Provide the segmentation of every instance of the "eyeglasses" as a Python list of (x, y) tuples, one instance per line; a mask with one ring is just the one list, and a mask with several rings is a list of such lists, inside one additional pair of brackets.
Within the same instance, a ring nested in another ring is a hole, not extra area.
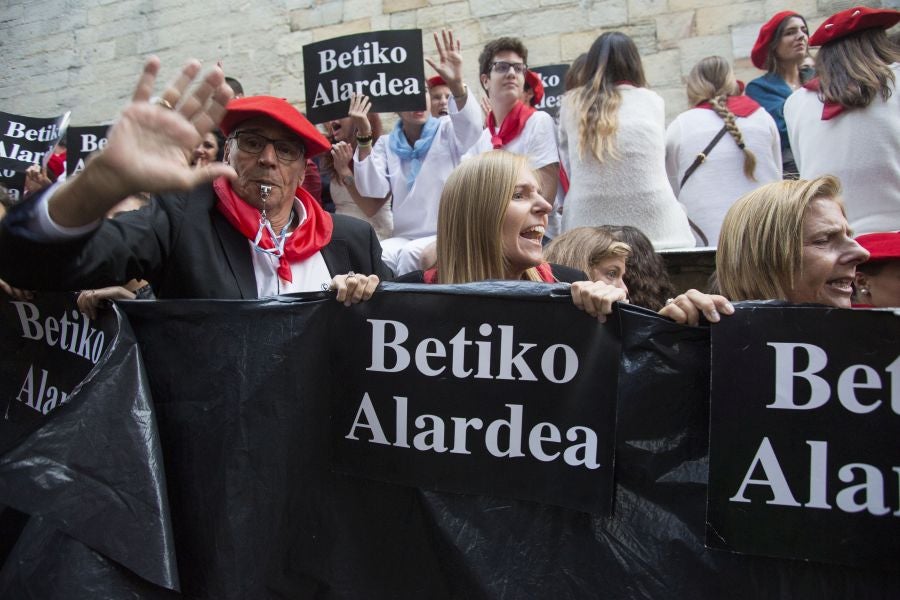
[(293, 162), (298, 160), (304, 156), (305, 150), (304, 146), (300, 143), (286, 140), (276, 140), (259, 134), (248, 132), (237, 132), (230, 137), (236, 140), (238, 148), (245, 152), (256, 155), (261, 154), (269, 143), (272, 144), (278, 159), (284, 162)]
[(496, 73), (500, 74), (504, 74), (508, 73), (509, 69), (512, 68), (516, 74), (523, 74), (527, 69), (527, 65), (524, 63), (513, 63), (505, 61), (498, 61), (491, 63), (491, 70)]

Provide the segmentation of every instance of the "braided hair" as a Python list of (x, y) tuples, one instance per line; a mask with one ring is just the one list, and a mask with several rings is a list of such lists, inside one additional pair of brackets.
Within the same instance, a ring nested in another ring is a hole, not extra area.
[(730, 64), (723, 58), (719, 56), (711, 56), (703, 59), (694, 66), (688, 78), (687, 87), (688, 98), (690, 103), (695, 106), (702, 102), (709, 102), (712, 108), (724, 121), (727, 131), (744, 154), (743, 172), (748, 179), (756, 181), (755, 176), (756, 158), (752, 151), (746, 147), (742, 133), (736, 122), (736, 117), (727, 106), (727, 96), (740, 94), (739, 88)]

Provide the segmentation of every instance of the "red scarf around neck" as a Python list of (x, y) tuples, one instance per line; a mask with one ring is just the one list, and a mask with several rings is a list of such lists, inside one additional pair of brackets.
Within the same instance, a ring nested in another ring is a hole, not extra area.
[[(557, 281), (553, 275), (551, 267), (549, 263), (541, 263), (535, 267), (542, 281), (548, 283), (554, 283)], [(435, 268), (427, 269), (423, 274), (423, 280), (425, 284), (434, 284), (439, 283), (437, 269)]]
[[(737, 117), (748, 117), (761, 107), (755, 100), (747, 96), (739, 95), (741, 96), (731, 96), (727, 97), (726, 104), (727, 108)], [(694, 107), (713, 110), (711, 103), (707, 102), (701, 102)]]
[[(333, 229), (333, 221), (330, 214), (324, 211), (309, 192), (299, 187), (295, 191), (295, 196), (302, 204), (306, 212), (306, 220), (290, 235), (285, 239), (284, 254), (280, 257), (277, 273), (280, 278), (288, 282), (292, 282), (290, 263), (300, 262), (313, 255), (330, 242)], [(251, 242), (256, 238), (260, 221), (260, 211), (251, 206), (236, 194), (229, 180), (223, 176), (212, 182), (218, 199), (217, 208), (226, 218), (232, 226)], [(274, 249), (275, 244), (268, 230), (264, 230), (259, 245), (262, 249)]]
[(533, 107), (527, 106), (520, 101), (517, 102), (503, 120), (500, 126), (499, 132), (497, 132), (495, 116), (492, 110), (488, 115), (486, 125), (491, 135), (491, 142), (494, 149), (499, 149), (505, 146), (510, 142), (521, 134), (527, 121), (536, 111)]
[[(822, 111), (821, 120), (828, 120), (842, 113), (847, 107), (835, 102), (824, 102)], [(820, 81), (817, 76), (802, 86), (808, 90), (818, 93), (820, 90)]]

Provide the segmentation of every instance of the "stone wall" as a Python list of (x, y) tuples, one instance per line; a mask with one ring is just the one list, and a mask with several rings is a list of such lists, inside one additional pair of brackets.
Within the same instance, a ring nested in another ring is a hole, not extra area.
[[(108, 122), (129, 96), (145, 56), (156, 53), (163, 61), (163, 79), (171, 77), (185, 58), (194, 56), (209, 64), (221, 61), (227, 73), (240, 79), (248, 93), (284, 96), (302, 108), (304, 97), (302, 47), (309, 42), (352, 33), (383, 29), (422, 28), (426, 52), (433, 50), (431, 32), (446, 25), (462, 39), (468, 83), (476, 83), (476, 60), (482, 43), (496, 36), (511, 35), (522, 37), (530, 51), (529, 64), (538, 65), (572, 61), (603, 31), (620, 30), (633, 37), (642, 53), (650, 85), (665, 98), (669, 119), (687, 107), (682, 80), (698, 59), (716, 53), (734, 61), (739, 78), (748, 80), (758, 75), (747, 57), (759, 27), (773, 13), (789, 7), (806, 16), (812, 30), (830, 14), (859, 3), (846, 0), (513, 0), (227, 0), (191, 4), (176, 0), (0, 0), (0, 107), (2, 111), (33, 116), (53, 116), (71, 108), (73, 125)], [(864, 4), (897, 8), (900, 0), (875, 0)]]

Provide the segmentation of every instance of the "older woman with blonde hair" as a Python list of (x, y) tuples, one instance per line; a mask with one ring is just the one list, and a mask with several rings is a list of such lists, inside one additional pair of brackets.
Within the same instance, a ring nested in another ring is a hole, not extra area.
[(716, 246), (722, 219), (733, 201), (762, 184), (781, 180), (781, 147), (779, 133), (774, 120), (756, 101), (742, 94), (729, 62), (720, 56), (710, 56), (699, 61), (692, 69), (687, 82), (687, 96), (692, 108), (676, 117), (666, 131), (666, 167), (669, 181), (679, 200), (685, 207), (703, 246)]
[(629, 292), (624, 280), (627, 268), (626, 263), (631, 255), (631, 249), (626, 243), (619, 241), (611, 234), (601, 227), (581, 227), (569, 231), (553, 240), (545, 249), (544, 255), (547, 261), (579, 269), (588, 275), (592, 281), (602, 281)]
[[(616, 301), (627, 301), (626, 291), (602, 281), (590, 282), (581, 270), (546, 263), (541, 243), (552, 205), (541, 196), (537, 176), (528, 166), (527, 157), (496, 150), (466, 160), (450, 174), (442, 193), (438, 218), (437, 251), (437, 266), (430, 270), (413, 272), (396, 279), (401, 282), (454, 284), (493, 280), (527, 280), (539, 282), (571, 282), (571, 294), (574, 305), (603, 322)], [(719, 320), (719, 311), (731, 312), (730, 304), (721, 296), (708, 296), (692, 290), (675, 299), (659, 313), (681, 322), (696, 324), (701, 312), (711, 321)]]
[(723, 223), (716, 259), (718, 279), (722, 293), (733, 300), (762, 300), (777, 299), (797, 303), (817, 303), (840, 308), (850, 308), (857, 265), (868, 259), (868, 253), (852, 237), (840, 196), (840, 183), (835, 177), (825, 176), (810, 180), (783, 181), (766, 185), (742, 197), (729, 210)]

